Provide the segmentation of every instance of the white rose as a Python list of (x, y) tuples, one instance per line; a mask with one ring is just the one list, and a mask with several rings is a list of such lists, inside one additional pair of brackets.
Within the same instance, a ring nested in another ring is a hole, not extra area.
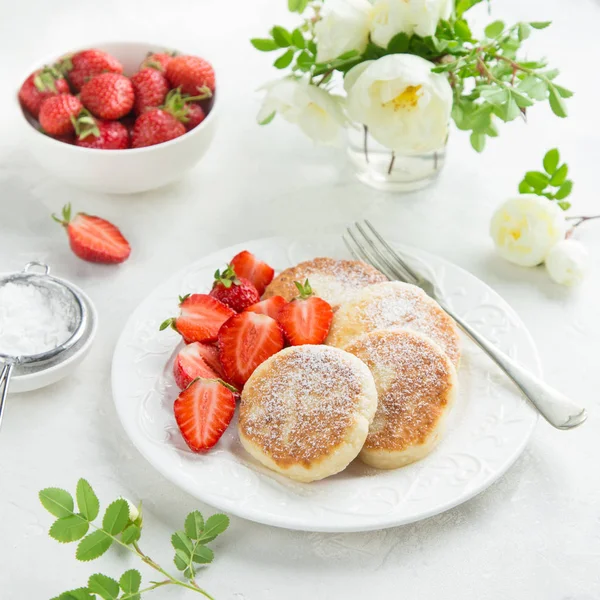
[(374, 43), (382, 47), (386, 47), (391, 39), (397, 34), (402, 32), (410, 36), (414, 34), (425, 37), (434, 35), (440, 19), (448, 19), (452, 11), (453, 0), (376, 0), (374, 4), (371, 25), (371, 38)]
[(586, 249), (580, 242), (570, 239), (565, 239), (554, 245), (550, 250), (545, 261), (546, 267), (551, 279), (560, 284), (570, 286), (576, 285), (582, 282), (589, 268), (589, 255)]
[(407, 154), (433, 151), (443, 146), (446, 140), (452, 103), (452, 90), (445, 76), (431, 72), (433, 64), (420, 57), (407, 54), (391, 54), (374, 61), (366, 61), (352, 68), (346, 75), (344, 85), (348, 95), (347, 108), (349, 116), (355, 121), (367, 126), (371, 135), (385, 147)]
[(140, 515), (139, 516), (139, 511), (137, 507), (129, 500), (128, 499), (121, 496), (120, 499), (125, 500), (128, 506), (129, 510), (129, 520), (132, 521), (136, 521)]
[(315, 141), (328, 144), (333, 143), (338, 139), (340, 128), (346, 123), (341, 106), (342, 99), (321, 88), (304, 81), (292, 79), (284, 79), (266, 86), (267, 94), (258, 115), (258, 122), (262, 123), (272, 118), (276, 112), (289, 122), (297, 124), (301, 130)]
[(355, 50), (362, 54), (367, 46), (370, 28), (370, 18), (372, 7), (368, 0), (328, 0), (324, 5), (321, 14), (321, 19), (315, 24), (315, 31), (317, 47), (317, 62), (324, 63), (332, 60), (347, 52)]
[(565, 237), (567, 226), (562, 210), (554, 203), (543, 197), (531, 194), (525, 194), (511, 199), (500, 206), (493, 216), (491, 222), (490, 232), (499, 254), (507, 260), (518, 265), (531, 267), (542, 263), (553, 246)]

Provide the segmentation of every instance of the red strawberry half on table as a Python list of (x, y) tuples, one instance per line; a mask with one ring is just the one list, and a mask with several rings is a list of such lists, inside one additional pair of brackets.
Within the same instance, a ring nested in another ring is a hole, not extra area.
[(41, 104), (49, 97), (60, 94), (68, 94), (70, 91), (68, 83), (59, 71), (55, 68), (46, 66), (42, 69), (36, 71), (29, 76), (22, 85), (19, 91), (18, 97), (23, 107), (33, 116), (37, 118), (39, 115)]
[(247, 311), (267, 315), (276, 320), (282, 308), (288, 303), (282, 296), (273, 296), (252, 305), (245, 309)]
[(242, 251), (235, 256), (230, 263), (232, 267), (240, 278), (245, 278), (251, 281), (261, 295), (263, 294), (267, 286), (272, 280), (274, 276), (274, 269), (248, 251)]
[(219, 440), (231, 422), (235, 411), (236, 402), (234, 393), (221, 380), (197, 378), (182, 391), (174, 403), (174, 413), (177, 424), (186, 443), (193, 452), (201, 452), (212, 448)]
[(221, 273), (218, 269), (215, 273), (215, 278), (210, 295), (219, 300), (237, 312), (242, 312), (248, 307), (256, 303), (260, 300), (260, 295), (254, 286), (249, 280), (242, 278), (238, 278), (235, 272), (230, 265)]
[(186, 343), (199, 342), (216, 342), (220, 327), (231, 317), (237, 313), (210, 295), (204, 294), (189, 294), (180, 298), (180, 316), (165, 320), (160, 326), (160, 331), (170, 327), (181, 334)]
[(314, 296), (307, 278), (303, 286), (300, 282), (294, 282), (299, 292), (299, 296), (283, 307), (278, 315), (277, 320), (290, 344), (292, 345), (319, 344), (323, 343), (328, 334), (333, 317), (333, 312), (331, 307), (324, 299)]

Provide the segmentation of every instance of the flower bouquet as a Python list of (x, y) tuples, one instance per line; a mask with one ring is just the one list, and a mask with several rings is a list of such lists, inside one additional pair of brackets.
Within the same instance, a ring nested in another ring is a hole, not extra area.
[(501, 21), (490, 22), (480, 37), (473, 34), (466, 17), (467, 11), (484, 0), (405, 0), (288, 0), (289, 10), (303, 16), (302, 24), (291, 31), (278, 25), (271, 29), (269, 37), (251, 39), (253, 46), (263, 52), (279, 52), (273, 66), (288, 73), (284, 77), (265, 86), (266, 95), (258, 116), (259, 123), (268, 124), (277, 115), (297, 125), (314, 141), (331, 144), (337, 141), (342, 127), (347, 130), (349, 155), (361, 180), (381, 189), (416, 189), (434, 179), (443, 165), (451, 118), (459, 130), (468, 131), (473, 148), (481, 153), (488, 139), (498, 136), (497, 122), (525, 118), (528, 110), (537, 101), (548, 101), (555, 115), (566, 117), (565, 101), (573, 92), (555, 83), (559, 70), (549, 68), (545, 60), (532, 60), (521, 57), (522, 45), (532, 32), (549, 26), (550, 22), (522, 22), (509, 26)]

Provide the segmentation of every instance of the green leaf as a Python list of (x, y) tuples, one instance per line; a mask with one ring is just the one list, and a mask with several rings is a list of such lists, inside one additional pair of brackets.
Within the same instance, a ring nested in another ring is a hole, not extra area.
[(571, 203), (566, 201), (560, 201), (562, 202), (558, 202), (558, 206), (563, 210), (567, 210), (571, 207)]
[(541, 80), (534, 76), (530, 75), (522, 80), (518, 85), (518, 89), (523, 93), (536, 100), (545, 100), (547, 97), (548, 87), (545, 81)]
[(545, 155), (543, 161), (543, 165), (546, 172), (551, 176), (556, 170), (560, 159), (559, 150), (555, 148), (548, 151)]
[(513, 120), (522, 114), (517, 103), (511, 92), (506, 103), (500, 107), (500, 117), (505, 121), (509, 121)]
[(51, 600), (96, 600), (96, 597), (91, 594), (87, 587), (85, 588), (79, 588), (65, 592), (64, 592), (57, 597)]
[(491, 23), (486, 27), (484, 31), (485, 35), (489, 38), (495, 38), (499, 36), (504, 30), (505, 25), (503, 21), (498, 20)]
[(540, 74), (544, 76), (548, 79), (552, 80), (556, 78), (560, 73), (561, 72), (557, 69), (550, 69), (548, 70), (543, 72)]
[(460, 19), (455, 22), (454, 27), (455, 34), (461, 39), (465, 41), (470, 41), (472, 38), (472, 33), (466, 20)]
[(104, 530), (111, 535), (115, 535), (122, 532), (129, 521), (129, 506), (126, 500), (122, 499), (117, 499), (109, 505), (104, 515), (102, 525)]
[(122, 590), (126, 593), (134, 593), (138, 591), (141, 585), (141, 576), (140, 572), (135, 569), (131, 569), (124, 572), (119, 581), (119, 584)]
[(223, 514), (214, 514), (206, 520), (205, 528), (199, 541), (202, 543), (207, 543), (215, 539), (219, 535), (225, 531), (229, 525), (230, 521), (229, 517)]
[(550, 184), (554, 186), (561, 186), (565, 181), (567, 177), (568, 172), (568, 168), (567, 164), (563, 164), (556, 170), (550, 179)]
[(289, 66), (292, 61), (294, 56), (294, 52), (292, 49), (288, 49), (285, 53), (275, 60), (274, 66), (279, 69), (283, 69)]
[(519, 193), (524, 194), (532, 193), (533, 192), (533, 188), (524, 180), (522, 180), (519, 185), (518, 189)]
[(139, 526), (135, 524), (130, 524), (132, 525), (127, 526), (123, 532), (121, 536), (121, 541), (128, 545), (138, 541), (141, 535), (141, 530)]
[(555, 195), (555, 199), (561, 200), (569, 196), (572, 190), (573, 184), (572, 180), (566, 180), (560, 187)]
[(485, 134), (473, 131), (470, 137), (470, 141), (473, 148), (478, 152), (482, 152), (485, 146), (486, 138)]
[(266, 118), (261, 121), (258, 122), (259, 125), (266, 125), (273, 121), (276, 115), (276, 111), (271, 112)]
[(39, 497), (44, 508), (53, 515), (60, 518), (72, 515), (74, 507), (74, 501), (70, 493), (60, 488), (45, 488), (39, 492)]
[(188, 557), (192, 555), (193, 549), (193, 543), (184, 531), (176, 531), (171, 538), (171, 543), (175, 550), (179, 550), (183, 552)]
[(567, 115), (566, 105), (558, 92), (554, 86), (549, 87), (549, 100), (550, 106), (555, 115), (564, 119)]
[(562, 98), (569, 98), (573, 96), (573, 92), (570, 90), (561, 86), (556, 85), (554, 86), (558, 93)]
[(213, 551), (209, 548), (201, 545), (196, 547), (192, 557), (193, 562), (200, 564), (207, 564), (213, 561), (214, 557)]
[(458, 0), (456, 3), (456, 11), (457, 17), (460, 17), (471, 8), (484, 0)]
[(76, 558), (81, 561), (85, 562), (96, 559), (105, 553), (110, 547), (112, 543), (112, 539), (102, 530), (98, 530), (88, 535), (81, 540), (77, 548), (76, 554)]
[(88, 587), (89, 591), (98, 595), (105, 600), (115, 600), (118, 598), (120, 590), (118, 582), (110, 577), (99, 573), (91, 576), (88, 581)]
[(518, 91), (514, 89), (511, 90), (511, 94), (514, 98), (517, 104), (521, 108), (526, 108), (531, 106), (535, 103), (526, 96)]
[(519, 23), (518, 26), (518, 34), (519, 40), (523, 41), (529, 37), (531, 32), (531, 29), (529, 25), (525, 23)]
[(303, 70), (308, 70), (314, 63), (314, 57), (306, 51), (302, 51), (296, 58), (296, 65)]
[(503, 88), (495, 86), (492, 86), (481, 89), (480, 93), (481, 97), (491, 104), (500, 105), (507, 101), (508, 97), (508, 91)]
[(284, 28), (280, 26), (274, 26), (271, 32), (273, 39), (277, 45), (281, 48), (285, 48), (289, 47), (292, 43), (292, 37), (289, 31)]
[(543, 22), (530, 22), (529, 25), (535, 29), (539, 30), (544, 29), (551, 25), (552, 21), (547, 21)]
[(99, 510), (99, 502), (97, 497), (90, 484), (84, 479), (80, 479), (77, 484), (76, 495), (77, 503), (79, 510), (83, 517), (89, 521), (93, 521), (98, 516)]
[(530, 186), (536, 190), (542, 190), (548, 185), (549, 181), (548, 176), (543, 173), (539, 171), (528, 171), (525, 175), (525, 180)]
[(250, 41), (253, 46), (258, 50), (264, 52), (268, 52), (279, 49), (279, 46), (275, 42), (275, 41), (269, 38), (254, 38), (250, 40)]
[(299, 5), (299, 0), (288, 0), (288, 10), (292, 12), (295, 12), (297, 9)]
[(306, 45), (305, 39), (300, 29), (296, 28), (292, 33), (292, 42), (295, 47), (300, 49), (304, 49)]
[(184, 526), (185, 532), (189, 538), (194, 540), (198, 539), (201, 535), (203, 531), (204, 527), (204, 520), (202, 514), (198, 511), (193, 511), (187, 515)]
[(406, 53), (409, 47), (410, 40), (409, 36), (405, 33), (400, 32), (392, 37), (388, 44), (387, 49), (390, 53)]
[(174, 558), (174, 564), (178, 570), (183, 571), (188, 567), (189, 562), (189, 558), (180, 550), (176, 550)]
[(88, 521), (79, 515), (71, 515), (69, 516), (60, 518), (54, 522), (49, 531), (49, 535), (60, 543), (69, 543), (80, 539), (84, 537), (89, 529), (89, 525)]

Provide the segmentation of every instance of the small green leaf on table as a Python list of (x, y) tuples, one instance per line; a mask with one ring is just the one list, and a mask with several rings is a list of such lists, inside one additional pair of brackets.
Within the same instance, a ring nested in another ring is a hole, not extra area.
[(76, 554), (76, 558), (81, 561), (85, 562), (96, 559), (105, 553), (110, 547), (113, 541), (109, 535), (102, 530), (98, 530), (88, 535), (81, 540), (77, 548)]
[(105, 600), (115, 600), (118, 598), (120, 590), (119, 583), (110, 577), (102, 574), (95, 574), (89, 577), (88, 586), (89, 591), (96, 594)]
[(88, 531), (89, 527), (88, 521), (81, 516), (76, 514), (74, 514), (60, 518), (54, 522), (49, 531), (50, 536), (61, 543), (69, 543), (80, 539), (84, 537)]
[(117, 499), (109, 505), (104, 515), (102, 524), (103, 528), (108, 534), (117, 535), (123, 531), (129, 521), (129, 506), (126, 500), (122, 499)]
[(77, 505), (82, 516), (89, 521), (93, 521), (99, 515), (99, 501), (90, 484), (84, 479), (80, 479), (77, 484), (76, 493)]
[(58, 488), (47, 488), (39, 492), (39, 497), (42, 504), (47, 511), (59, 518), (68, 516), (73, 514), (74, 504), (74, 500), (70, 493), (65, 490)]

